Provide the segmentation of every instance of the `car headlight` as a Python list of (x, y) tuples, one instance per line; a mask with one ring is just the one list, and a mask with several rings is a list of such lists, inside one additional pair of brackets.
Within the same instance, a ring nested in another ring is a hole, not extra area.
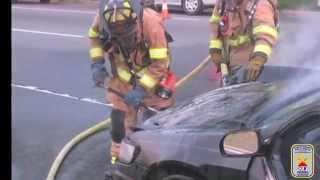
[(128, 164), (132, 162), (137, 156), (139, 152), (139, 146), (133, 144), (127, 141), (122, 141), (121, 145), (120, 146), (119, 161), (123, 162)]

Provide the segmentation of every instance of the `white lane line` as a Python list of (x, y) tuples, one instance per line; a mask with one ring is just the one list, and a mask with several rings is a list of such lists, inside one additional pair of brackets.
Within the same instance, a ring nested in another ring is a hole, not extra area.
[(33, 86), (25, 86), (12, 83), (11, 85), (12, 87), (25, 89), (42, 93), (47, 94), (49, 94), (66, 98), (76, 100), (90, 103), (97, 104), (110, 107), (114, 107), (113, 106), (112, 104), (108, 104), (100, 102), (98, 100), (90, 98), (82, 97), (78, 97), (67, 94), (59, 93), (48, 90), (41, 89), (37, 87)]
[(52, 35), (66, 37), (82, 38), (85, 38), (85, 36), (80, 35), (68, 34), (60, 33), (46, 32), (42, 31), (30, 30), (26, 29), (12, 28), (12, 31), (19, 32), (24, 32), (38, 34)]
[[(193, 18), (181, 17), (173, 17), (172, 21), (173, 20), (177, 20), (190, 21), (198, 21), (201, 20), (197, 18)], [(171, 19), (167, 20), (170, 21), (170, 20)]]
[[(53, 12), (70, 13), (88, 14), (96, 14), (96, 12), (94, 11), (75, 10), (63, 9), (46, 8), (36, 8), (20, 7), (11, 7), (14, 9), (31, 10), (36, 11)], [(189, 21), (198, 21), (201, 19), (197, 18), (193, 18), (183, 17), (172, 16), (172, 20), (176, 20)], [(171, 19), (167, 20), (170, 21), (170, 20)]]

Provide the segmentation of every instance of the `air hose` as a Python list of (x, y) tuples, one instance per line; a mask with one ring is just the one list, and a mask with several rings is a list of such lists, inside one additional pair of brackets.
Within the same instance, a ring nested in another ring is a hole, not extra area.
[[(101, 122), (95, 125), (84, 131), (79, 134), (66, 144), (55, 159), (50, 169), (47, 177), (46, 180), (54, 180), (59, 168), (66, 156), (71, 150), (73, 147), (88, 137), (108, 128), (109, 128), (111, 120), (109, 117), (108, 119)], [(208, 56), (196, 67), (190, 72), (176, 83), (176, 88), (182, 87), (185, 83), (186, 82), (190, 80), (202, 70), (210, 61), (210, 56)]]

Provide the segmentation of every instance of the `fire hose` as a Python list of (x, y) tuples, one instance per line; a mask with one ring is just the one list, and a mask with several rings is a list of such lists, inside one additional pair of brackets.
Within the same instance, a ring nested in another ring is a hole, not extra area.
[[(75, 137), (66, 144), (59, 153), (57, 157), (55, 159), (50, 169), (47, 177), (46, 180), (54, 180), (59, 168), (66, 156), (74, 146), (90, 136), (108, 128), (110, 126), (111, 120), (109, 117), (108, 119), (101, 122), (97, 124), (82, 132)], [(176, 88), (182, 87), (186, 82), (190, 80), (196, 75), (209, 63), (211, 59), (209, 55), (197, 66), (190, 72), (176, 83)], [(223, 70), (223, 72), (227, 72), (225, 65), (220, 65)]]

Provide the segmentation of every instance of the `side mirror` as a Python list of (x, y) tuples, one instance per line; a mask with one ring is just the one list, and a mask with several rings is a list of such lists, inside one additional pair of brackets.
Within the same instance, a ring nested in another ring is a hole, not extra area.
[(254, 131), (236, 131), (238, 132), (233, 132), (228, 134), (222, 139), (221, 148), (222, 154), (234, 156), (245, 156), (257, 154), (259, 150), (261, 145), (260, 146), (260, 141), (258, 133)]

